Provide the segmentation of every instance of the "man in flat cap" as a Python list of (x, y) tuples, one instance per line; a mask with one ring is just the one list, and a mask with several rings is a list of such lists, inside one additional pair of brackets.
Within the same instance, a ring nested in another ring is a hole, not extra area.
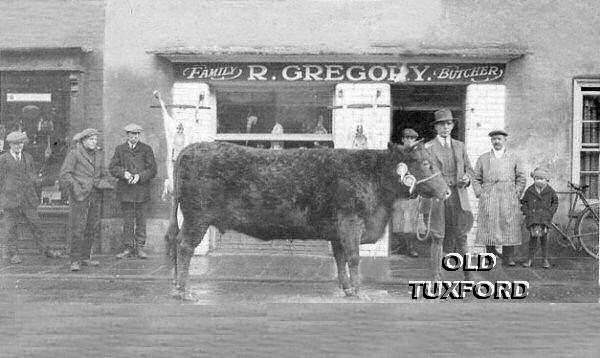
[(514, 266), (513, 253), (514, 247), (521, 244), (521, 226), (520, 199), (526, 183), (525, 172), (521, 161), (517, 155), (506, 149), (507, 133), (501, 129), (489, 132), (492, 147), (490, 151), (481, 155), (476, 162), (475, 173), (472, 184), (475, 195), (479, 200), (478, 217), (478, 228), (476, 236), (475, 245), (480, 246), (486, 246), (486, 251), (499, 255), (494, 246), (502, 246), (502, 257), (509, 266)]
[(70, 212), (69, 218), (71, 237), (71, 250), (70, 254), (71, 262), (71, 271), (79, 271), (82, 266), (98, 266), (99, 262), (91, 259), (91, 250), (94, 238), (100, 233), (101, 206), (102, 190), (113, 189), (109, 181), (110, 177), (104, 164), (103, 152), (97, 147), (98, 131), (93, 128), (88, 128), (76, 134), (73, 138), (75, 145), (67, 154), (60, 171), (60, 180), (63, 187), (68, 188)]
[(124, 127), (127, 137), (126, 142), (117, 146), (109, 166), (110, 173), (118, 179), (117, 186), (117, 197), (120, 198), (124, 222), (123, 224), (122, 243), (125, 250), (118, 254), (117, 258), (137, 257), (143, 259), (148, 258), (143, 249), (146, 241), (146, 215), (147, 203), (150, 199), (150, 188), (151, 180), (157, 175), (157, 168), (152, 148), (148, 145), (140, 141), (140, 134), (143, 130), (141, 126), (134, 124), (130, 124)]
[(0, 156), (0, 209), (3, 213), (2, 219), (3, 223), (0, 239), (6, 251), (2, 256), (2, 261), (8, 261), (12, 264), (18, 264), (23, 261), (18, 254), (18, 222), (24, 222), (30, 229), (34, 239), (41, 253), (51, 258), (56, 258), (61, 256), (60, 252), (49, 248), (47, 241), (40, 228), (40, 219), (36, 209), (40, 202), (36, 192), (36, 173), (32, 156), (28, 153), (24, 152), (23, 148), (28, 139), (26, 134), (22, 132), (12, 132), (7, 135), (6, 141), (11, 149)]
[[(434, 280), (439, 280), (441, 276), (441, 262), (444, 249), (448, 252), (456, 252), (463, 254), (468, 253), (467, 240), (467, 234), (473, 226), (473, 218), (468, 197), (467, 188), (470, 184), (473, 171), (463, 142), (451, 138), (451, 133), (455, 125), (455, 120), (449, 109), (440, 109), (434, 113), (433, 125), (437, 135), (434, 139), (426, 143), (425, 147), (430, 153), (435, 165), (440, 169), (443, 177), (451, 191), (451, 196), (445, 201), (432, 201), (431, 206), (430, 232), (432, 237), (431, 256)], [(465, 279), (472, 280), (471, 272), (465, 271)]]
[[(418, 213), (418, 201), (415, 199), (407, 198), (405, 199), (398, 199), (394, 202), (392, 220), (392, 231), (394, 244), (398, 246), (392, 248), (392, 252), (398, 252), (402, 242), (405, 242), (406, 254), (412, 257), (418, 257), (418, 252), (414, 249), (415, 233), (416, 227), (414, 227), (415, 219)], [(418, 134), (413, 128), (405, 128), (401, 133), (402, 144), (406, 147), (413, 147), (416, 143), (418, 138)]]

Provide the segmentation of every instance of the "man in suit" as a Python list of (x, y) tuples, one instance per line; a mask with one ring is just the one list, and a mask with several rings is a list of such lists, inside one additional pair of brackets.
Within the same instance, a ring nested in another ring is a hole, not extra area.
[(3, 261), (8, 261), (12, 264), (20, 264), (22, 260), (18, 254), (18, 225), (20, 221), (27, 224), (40, 251), (48, 257), (56, 258), (61, 256), (60, 252), (50, 249), (46, 240), (40, 229), (40, 220), (37, 210), (39, 199), (35, 190), (36, 176), (33, 159), (31, 155), (22, 150), (28, 139), (26, 133), (20, 132), (11, 132), (6, 139), (10, 147), (9, 151), (0, 156), (0, 209), (3, 213), (2, 219), (4, 231), (1, 235), (0, 240), (5, 241), (2, 246), (6, 246), (7, 252), (3, 254)]
[(81, 266), (98, 266), (99, 262), (91, 259), (91, 250), (94, 239), (100, 230), (102, 190), (112, 189), (112, 185), (108, 182), (109, 176), (105, 168), (103, 153), (97, 145), (98, 131), (91, 127), (76, 134), (73, 138), (75, 146), (67, 155), (60, 170), (60, 180), (64, 188), (68, 188), (70, 209), (69, 220), (71, 236), (71, 250), (70, 254), (71, 260), (70, 271), (79, 271)]
[[(451, 138), (451, 133), (455, 125), (455, 119), (449, 109), (440, 109), (433, 114), (435, 118), (433, 125), (437, 134), (436, 138), (426, 143), (425, 147), (430, 153), (452, 193), (446, 201), (432, 201), (432, 211), (429, 225), (432, 239), (431, 254), (434, 280), (441, 280), (441, 262), (444, 249), (448, 252), (457, 252), (463, 254), (467, 253), (467, 234), (473, 226), (473, 217), (469, 202), (467, 190), (473, 176), (473, 170), (466, 152), (464, 143)], [(470, 272), (465, 271), (465, 279), (471, 280), (472, 276)]]
[(121, 201), (121, 206), (124, 220), (122, 242), (125, 250), (118, 254), (117, 258), (137, 257), (143, 259), (147, 258), (147, 254), (143, 251), (146, 240), (146, 211), (147, 203), (150, 199), (150, 188), (151, 180), (157, 175), (157, 168), (152, 148), (148, 145), (140, 141), (140, 134), (143, 130), (141, 126), (134, 124), (129, 124), (124, 129), (127, 136), (127, 141), (117, 146), (109, 167), (111, 174), (118, 179), (117, 188), (117, 196)]

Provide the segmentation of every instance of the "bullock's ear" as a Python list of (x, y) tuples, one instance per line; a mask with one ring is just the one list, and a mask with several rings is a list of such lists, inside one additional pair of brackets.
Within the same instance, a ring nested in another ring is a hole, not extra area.
[(388, 142), (388, 150), (393, 153), (394, 152), (402, 152), (406, 149), (405, 148), (403, 145), (397, 144), (390, 142)]
[(409, 148), (412, 150), (418, 149), (418, 148), (422, 147), (424, 139), (421, 139), (417, 141)]

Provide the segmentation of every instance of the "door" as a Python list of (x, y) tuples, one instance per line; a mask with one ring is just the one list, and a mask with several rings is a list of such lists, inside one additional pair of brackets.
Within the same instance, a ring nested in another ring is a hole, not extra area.
[[(27, 134), (29, 141), (25, 146), (24, 150), (33, 156), (41, 184), (40, 189), (52, 188), (58, 179), (58, 175), (68, 147), (70, 92), (68, 82), (68, 74), (63, 72), (4, 72), (0, 74), (0, 136), (3, 141), (8, 133), (18, 130), (23, 131)], [(58, 205), (63, 200), (55, 195), (50, 195), (46, 198), (49, 205), (52, 201)], [(5, 151), (9, 149), (7, 144), (2, 143), (0, 150)]]

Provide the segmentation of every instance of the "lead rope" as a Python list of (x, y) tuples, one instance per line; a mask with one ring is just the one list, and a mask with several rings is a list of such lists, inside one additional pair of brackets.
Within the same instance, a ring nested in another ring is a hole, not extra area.
[[(415, 227), (416, 225), (416, 236), (419, 241), (425, 241), (429, 235), (430, 231), (431, 223), (431, 217), (433, 206), (433, 199), (426, 199), (420, 196), (418, 198), (417, 212), (416, 219)], [(419, 219), (421, 210), (421, 205), (423, 200), (429, 200), (431, 201), (429, 209), (428, 216), (426, 223), (426, 231), (424, 236), (421, 236), (420, 233), (418, 226)]]

